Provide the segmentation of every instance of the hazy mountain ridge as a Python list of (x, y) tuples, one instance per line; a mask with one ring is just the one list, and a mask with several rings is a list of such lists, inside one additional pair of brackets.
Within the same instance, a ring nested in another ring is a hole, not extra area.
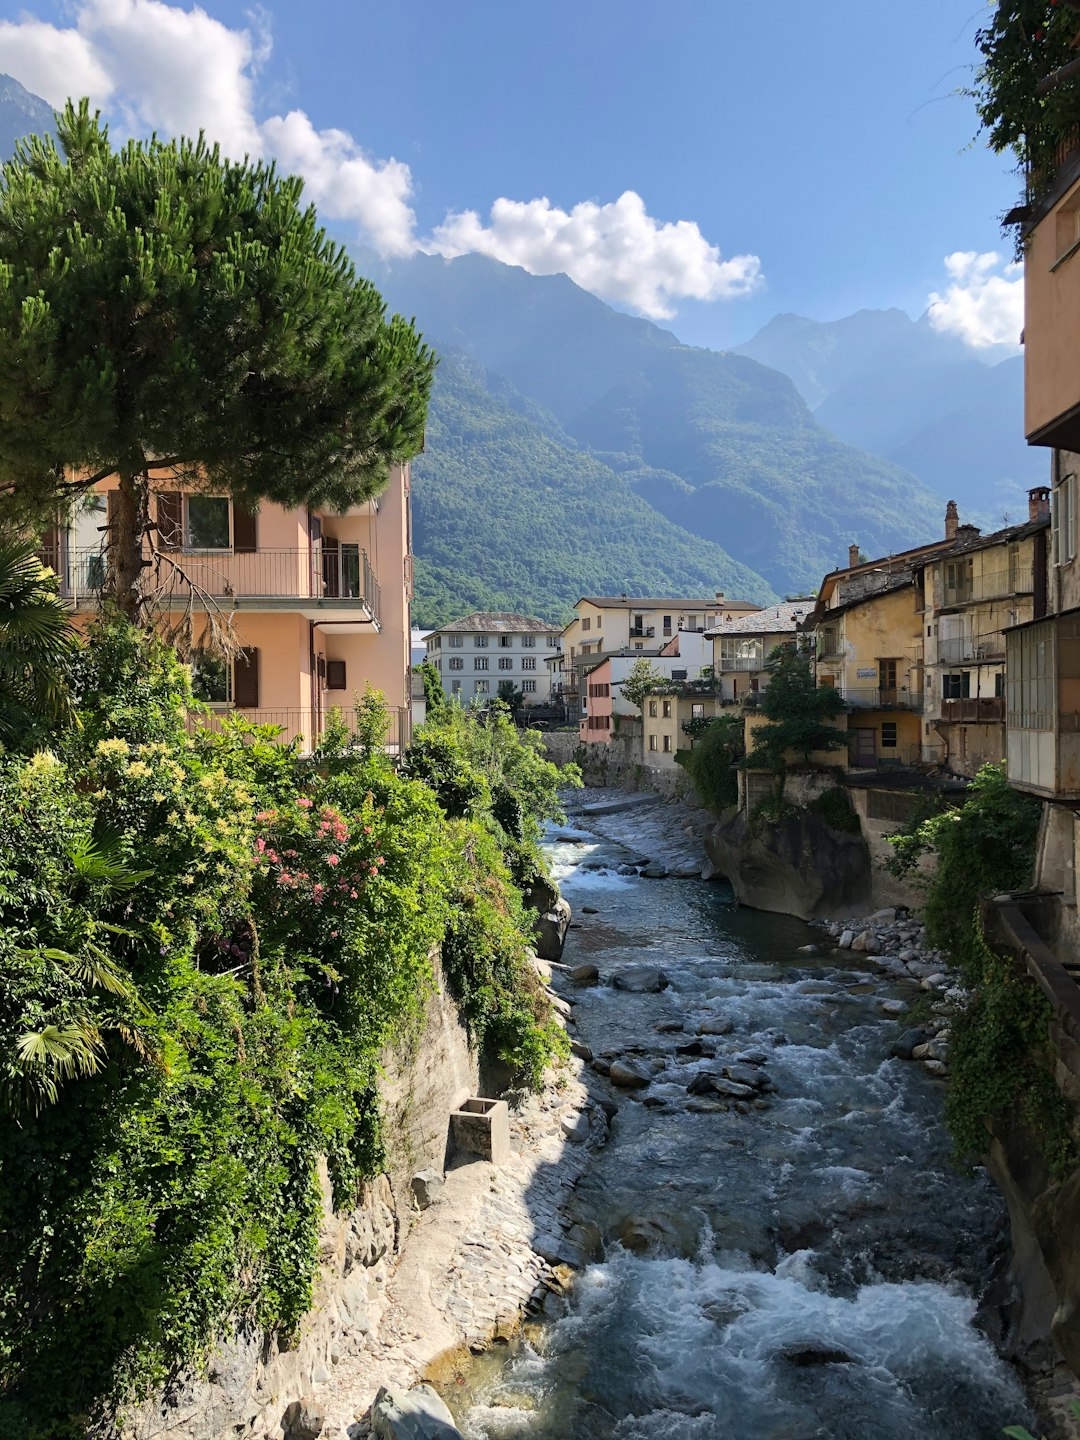
[(33, 134), (55, 133), (54, 110), (49, 104), (29, 91), (11, 76), (0, 74), (0, 156), (7, 157), (13, 154), (18, 140)]
[(1023, 360), (1018, 355), (987, 364), (958, 339), (935, 330), (925, 315), (915, 322), (901, 310), (863, 311), (839, 321), (819, 322), (792, 315), (777, 316), (737, 351), (782, 371), (792, 379), (822, 425), (849, 443), (885, 457), (912, 472), (937, 494), (956, 499), (968, 518), (998, 524), (1002, 512), (1020, 513), (1027, 488), (1044, 481), (1048, 466), (1044, 452), (1026, 445), (1023, 435)]

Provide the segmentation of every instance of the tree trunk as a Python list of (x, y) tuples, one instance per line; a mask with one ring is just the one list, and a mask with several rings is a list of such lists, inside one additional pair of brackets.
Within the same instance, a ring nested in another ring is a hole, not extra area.
[(132, 624), (143, 625), (146, 600), (142, 579), (145, 562), (143, 556), (143, 541), (148, 527), (149, 509), (148, 478), (145, 471), (121, 471), (116, 505), (110, 537), (110, 561), (116, 600), (121, 611)]

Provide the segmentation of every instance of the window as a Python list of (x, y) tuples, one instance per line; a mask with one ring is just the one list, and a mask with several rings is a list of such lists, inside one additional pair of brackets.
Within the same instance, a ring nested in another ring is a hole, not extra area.
[(498, 668), (502, 671), (510, 671), (513, 667), (513, 657), (499, 657), (498, 664)]
[(347, 689), (346, 670), (346, 662), (342, 660), (328, 660), (326, 662), (326, 689), (343, 690)]
[(995, 697), (1002, 697), (1006, 694), (1006, 690), (1005, 686), (1006, 678), (1005, 672), (998, 672), (994, 678), (994, 693)]
[(453, 634), (448, 637), (449, 648), (463, 648), (463, 636), (459, 634)]
[(549, 635), (547, 637), (547, 644), (549, 648), (557, 648), (559, 643), (559, 636)]
[(535, 680), (525, 679), (522, 683), (522, 692), (525, 694), (532, 694), (536, 692), (537, 685)]
[(459, 671), (463, 669), (464, 662), (462, 656), (454, 656), (449, 658), (448, 664), (450, 671)]
[(649, 747), (650, 751), (654, 751), (658, 748), (656, 742), (657, 738), (655, 734), (650, 734), (649, 739)]
[(634, 648), (637, 652), (643, 650), (643, 646), (642, 642), (636, 642)]
[(662, 620), (664, 634), (670, 636), (672, 632), (672, 619), (671, 615), (664, 615)]
[(489, 693), (489, 682), (486, 680), (477, 680), (475, 684), (475, 693), (478, 695), (485, 695)]
[(474, 671), (486, 671), (488, 668), (488, 657), (474, 657)]
[(898, 728), (896, 722), (883, 722), (881, 726), (881, 745), (883, 749), (892, 748), (896, 748), (897, 744), (897, 732)]
[(536, 670), (536, 657), (522, 657), (522, 669), (528, 671), (532, 671)]
[(942, 699), (951, 699), (968, 698), (970, 694), (970, 672), (965, 671), (954, 673), (947, 673), (942, 675)]
[(672, 703), (669, 699), (662, 702), (662, 718), (671, 718), (672, 712)]
[(701, 719), (705, 718), (705, 706), (703, 702), (693, 702), (691, 705), (691, 719)]
[(505, 635), (500, 635), (499, 640), (500, 648), (511, 648), (513, 639), (511, 635), (507, 634)]
[(1054, 564), (1061, 566), (1069, 563), (1076, 557), (1076, 476), (1070, 473), (1064, 476), (1053, 492), (1051, 515)]
[(521, 638), (522, 644), (522, 648), (535, 648), (536, 638), (534, 635), (523, 635)]
[(602, 628), (602, 615), (598, 614), (596, 618), (596, 628), (598, 629)]
[(673, 669), (671, 673), (672, 680), (680, 680), (684, 681), (688, 679), (688, 671), (685, 669)]
[(671, 736), (665, 733), (663, 737), (663, 743), (662, 748), (665, 753), (670, 753), (671, 749)]
[(488, 635), (476, 635), (474, 638), (474, 646), (478, 649), (483, 649), (488, 647)]
[(192, 550), (229, 550), (231, 546), (230, 515), (230, 501), (224, 497), (194, 495), (186, 497), (185, 547)]
[(589, 688), (589, 694), (590, 698), (608, 698), (610, 695), (610, 685), (607, 683), (590, 683)]
[(653, 718), (657, 717), (657, 702), (653, 700), (654, 701), (649, 701), (649, 716)]
[(454, 679), (451, 683), (451, 693), (458, 696), (461, 692), (462, 686), (462, 681), (459, 679)]
[(581, 621), (581, 628), (583, 632), (591, 630), (592, 626), (591, 617), (584, 617)]
[(191, 661), (192, 693), (196, 699), (209, 704), (227, 704), (231, 698), (231, 667), (223, 658), (200, 651)]

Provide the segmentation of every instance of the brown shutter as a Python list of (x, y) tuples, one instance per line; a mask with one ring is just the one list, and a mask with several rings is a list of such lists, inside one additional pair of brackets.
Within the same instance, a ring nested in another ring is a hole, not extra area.
[(257, 548), (256, 515), (239, 504), (234, 502), (232, 519), (233, 529), (233, 553), (255, 553)]
[(324, 588), (324, 595), (335, 597), (340, 595), (341, 591), (340, 580), (341, 576), (339, 543), (336, 538), (324, 536), (322, 540), (322, 561)]
[(259, 652), (257, 648), (245, 648), (240, 651), (233, 663), (233, 703), (238, 708), (259, 708)]
[(346, 673), (346, 662), (342, 660), (326, 660), (326, 685), (328, 689), (337, 690), (343, 690), (347, 688)]
[(183, 541), (183, 497), (181, 493), (173, 491), (158, 492), (156, 499), (158, 537), (163, 548), (180, 548)]

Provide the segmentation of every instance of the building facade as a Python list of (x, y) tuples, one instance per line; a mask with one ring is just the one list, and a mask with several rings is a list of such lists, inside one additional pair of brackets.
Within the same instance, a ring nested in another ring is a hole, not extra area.
[(706, 633), (712, 648), (710, 657), (718, 696), (724, 705), (734, 705), (767, 688), (769, 676), (766, 665), (770, 655), (778, 646), (796, 643), (802, 626), (814, 608), (814, 599), (781, 602), (756, 612), (723, 620)]
[[(391, 712), (389, 746), (399, 748), (408, 743), (411, 710), (410, 623), (412, 572), (409, 466), (395, 466), (381, 496), (342, 515), (266, 504), (253, 514), (230, 499), (179, 485), (170, 473), (152, 474), (151, 531), (143, 550), (154, 609), (166, 634), (184, 630), (191, 653), (194, 691), (208, 709), (195, 723), (213, 724), (223, 715), (238, 711), (254, 723), (280, 725), (283, 737), (309, 745), (322, 734), (330, 710), (338, 710), (347, 723), (354, 717), (356, 698), (369, 688), (381, 691)], [(110, 584), (109, 540), (116, 482), (103, 482), (69, 525), (54, 527), (43, 539), (42, 558), (59, 576), (61, 593), (74, 610), (77, 625), (88, 622)], [(213, 631), (223, 627), (230, 633), (236, 657), (225, 660), (213, 643)]]
[(446, 695), (465, 704), (497, 698), (500, 685), (511, 685), (520, 696), (523, 708), (546, 703), (550, 697), (553, 672), (550, 660), (559, 653), (559, 631), (547, 621), (511, 612), (475, 612), (429, 633), (426, 639), (427, 658), (439, 673)]

